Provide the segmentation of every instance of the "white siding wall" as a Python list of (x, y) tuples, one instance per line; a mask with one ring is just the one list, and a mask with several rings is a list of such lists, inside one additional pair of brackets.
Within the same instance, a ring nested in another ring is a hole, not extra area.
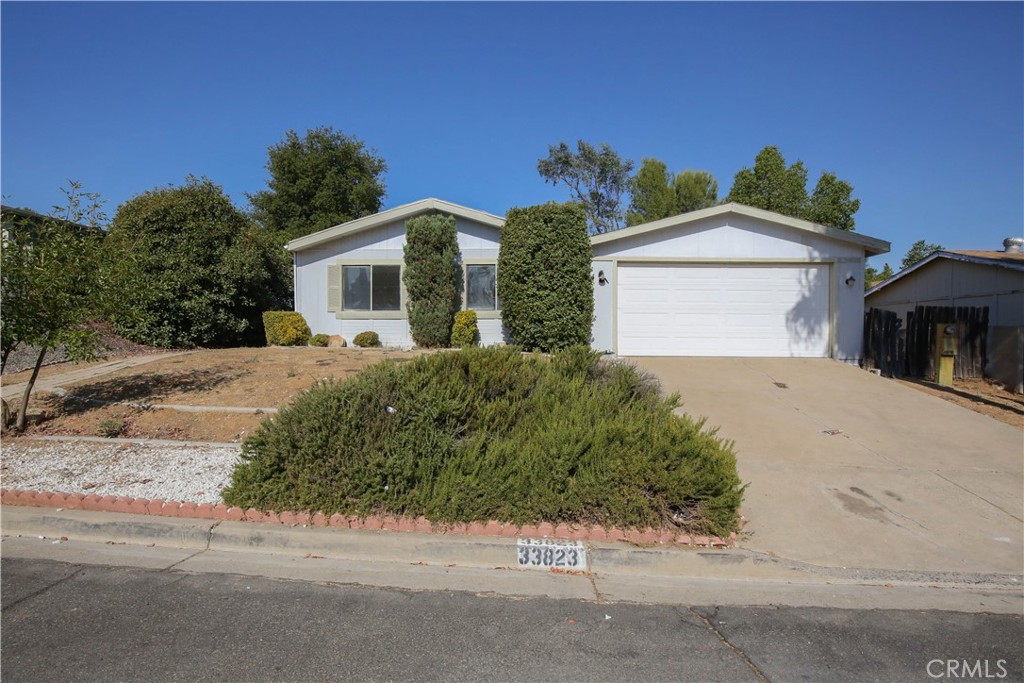
[[(338, 262), (394, 260), (401, 263), (405, 242), (405, 220), (376, 227), (295, 253), (295, 309), (304, 316), (313, 333), (340, 334), (351, 342), (354, 335), (366, 330), (377, 331), (384, 345), (406, 347), (413, 345), (407, 319), (342, 319), (327, 309), (327, 269), (329, 265)], [(457, 237), (463, 259), (497, 259), (499, 246), (499, 229), (457, 217)], [(488, 345), (506, 341), (500, 319), (481, 319), (478, 323), (482, 345)]]
[[(833, 358), (854, 363), (860, 359), (862, 350), (864, 249), (856, 245), (835, 240), (828, 237), (744, 216), (725, 215), (712, 217), (674, 228), (667, 228), (594, 246), (594, 261), (613, 259), (618, 262), (668, 261), (673, 259), (716, 263), (742, 262), (755, 263), (759, 261), (795, 263), (815, 262), (831, 264), (830, 291), (832, 311)], [(855, 279), (853, 286), (845, 285), (845, 279), (852, 275)], [(601, 313), (599, 309), (595, 317), (600, 321)]]
[[(592, 264), (592, 281), (594, 288), (594, 318), (591, 343), (593, 349), (602, 352), (612, 352), (615, 345), (613, 336), (614, 332), (613, 322), (616, 281), (614, 263), (610, 260), (594, 260)], [(605, 284), (601, 286), (599, 279), (603, 273), (605, 280)]]

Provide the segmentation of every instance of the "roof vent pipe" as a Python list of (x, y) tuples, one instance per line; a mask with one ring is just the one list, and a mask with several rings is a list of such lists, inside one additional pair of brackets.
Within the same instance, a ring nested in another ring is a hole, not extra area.
[(1006, 253), (1021, 253), (1024, 245), (1024, 238), (1018, 237), (1008, 237), (1003, 242), (1004, 249)]

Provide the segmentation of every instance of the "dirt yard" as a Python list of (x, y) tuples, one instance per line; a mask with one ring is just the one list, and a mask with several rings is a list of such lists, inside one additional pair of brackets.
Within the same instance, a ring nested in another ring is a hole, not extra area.
[(941, 398), (966, 408), (989, 416), (1003, 422), (1024, 430), (1024, 395), (1015, 394), (1007, 390), (1000, 385), (982, 379), (956, 380), (953, 387), (944, 387), (928, 381), (912, 379), (897, 379), (895, 381)]
[[(40, 395), (33, 399), (30, 414), (41, 414), (42, 418), (27, 432), (26, 436), (51, 434), (230, 442), (240, 441), (271, 414), (264, 412), (233, 412), (225, 411), (193, 412), (128, 406), (123, 404), (163, 404), (261, 409), (276, 408), (287, 404), (299, 393), (321, 379), (343, 379), (372, 364), (388, 359), (399, 361), (407, 360), (425, 352), (368, 349), (282, 348), (273, 347), (194, 351), (134, 368), (128, 368), (93, 379), (63, 386), (72, 396)], [(65, 366), (65, 372), (82, 366)]]

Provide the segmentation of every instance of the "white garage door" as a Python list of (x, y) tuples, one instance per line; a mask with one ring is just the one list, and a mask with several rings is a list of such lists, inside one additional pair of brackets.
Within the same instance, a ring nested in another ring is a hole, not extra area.
[(618, 267), (617, 334), (619, 355), (813, 357), (828, 357), (829, 351), (829, 265), (776, 266), (666, 264), (623, 264)]

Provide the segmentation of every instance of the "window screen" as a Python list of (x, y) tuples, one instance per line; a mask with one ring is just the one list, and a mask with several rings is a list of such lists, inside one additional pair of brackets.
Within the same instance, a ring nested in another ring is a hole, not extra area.
[(343, 267), (343, 309), (353, 311), (399, 311), (401, 306), (400, 265), (347, 266)]
[(496, 265), (467, 265), (466, 269), (467, 289), (467, 308), (475, 310), (496, 310), (497, 306), (496, 287)]
[(343, 266), (343, 310), (370, 310), (370, 296), (371, 290), (370, 286), (371, 268), (367, 266)]
[(372, 310), (379, 311), (395, 311), (400, 310), (401, 299), (400, 278), (400, 265), (379, 265), (372, 267)]

